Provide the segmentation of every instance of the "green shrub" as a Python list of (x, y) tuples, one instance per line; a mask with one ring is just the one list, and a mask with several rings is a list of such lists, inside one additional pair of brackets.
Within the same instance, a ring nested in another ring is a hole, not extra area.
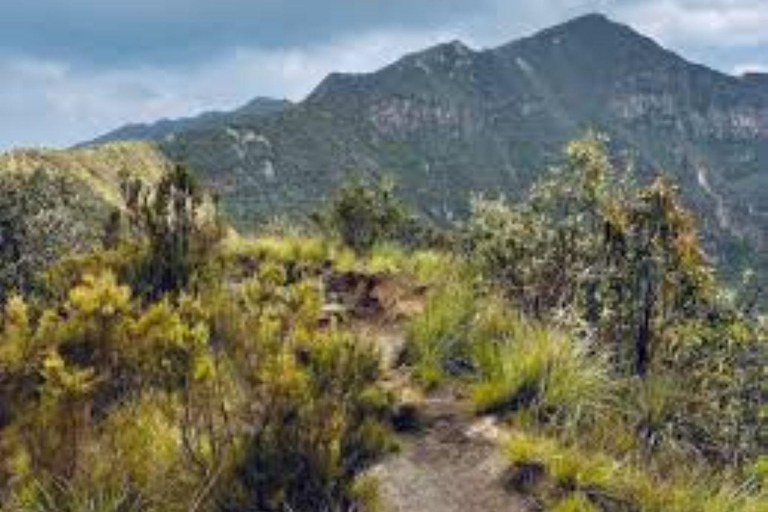
[(370, 463), (393, 448), (388, 422), (391, 399), (379, 385), (380, 357), (368, 342), (336, 328), (320, 329), (321, 285), (315, 280), (290, 280), (282, 264), (272, 261), (261, 265), (253, 278), (208, 287), (202, 295), (190, 289), (176, 297), (139, 300), (108, 271), (86, 276), (62, 298), (52, 298), (42, 313), (31, 309), (18, 297), (8, 302), (0, 331), (0, 374), (3, 378), (0, 435), (0, 504), (24, 510), (140, 510), (144, 511), (207, 510), (345, 510), (373, 497), (355, 486), (356, 478)]
[(342, 186), (331, 201), (328, 211), (320, 215), (320, 220), (336, 232), (344, 243), (359, 253), (366, 253), (377, 243), (395, 240), (401, 236), (408, 223), (409, 216), (404, 205), (396, 195), (394, 182), (382, 179), (375, 183), (369, 183), (358, 179)]
[(598, 508), (582, 493), (573, 493), (568, 496), (549, 509), (549, 512), (600, 512)]
[(502, 288), (523, 312), (538, 318), (553, 319), (566, 310), (587, 326), (593, 343), (610, 353), (615, 370), (620, 373), (646, 375), (652, 366), (652, 355), (661, 351), (666, 327), (676, 319), (701, 317), (709, 311), (714, 297), (714, 278), (699, 238), (692, 215), (682, 204), (678, 191), (667, 179), (659, 178), (646, 188), (635, 188), (610, 164), (603, 140), (592, 137), (568, 144), (566, 164), (537, 183), (526, 200), (516, 204), (503, 200), (476, 199), (466, 230), (467, 245), (472, 259), (489, 281)]

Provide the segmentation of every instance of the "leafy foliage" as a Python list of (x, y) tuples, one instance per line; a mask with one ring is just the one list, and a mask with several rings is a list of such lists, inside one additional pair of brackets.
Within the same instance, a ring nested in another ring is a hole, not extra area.
[(176, 166), (172, 172), (162, 178), (154, 189), (148, 189), (140, 180), (130, 179), (124, 182), (122, 188), (128, 211), (128, 218), (131, 232), (145, 233), (149, 246), (145, 268), (147, 293), (153, 297), (172, 291), (178, 292), (189, 286), (193, 273), (205, 262), (206, 254), (224, 234), (214, 205), (206, 197), (188, 170), (182, 166)]
[(204, 201), (181, 169), (150, 191), (138, 186), (127, 194), (137, 243), (118, 242), (115, 247), (95, 254), (67, 259), (50, 271), (45, 295), (13, 296), (7, 301), (0, 334), (0, 504), (13, 510), (319, 510), (351, 510), (372, 499), (357, 484), (357, 475), (374, 460), (394, 447), (388, 429), (389, 395), (379, 387), (379, 356), (370, 344), (351, 333), (321, 325), (322, 286), (317, 273), (296, 271), (298, 263), (320, 269), (326, 259), (312, 260), (306, 250), (286, 257), (276, 250), (261, 251), (253, 267), (237, 255), (252, 248), (220, 245), (217, 224), (202, 212)]
[[(468, 387), (478, 411), (503, 417), (521, 431), (536, 431), (540, 435), (518, 445), (513, 459), (523, 463), (522, 481), (545, 469), (557, 483), (555, 490), (546, 481), (541, 489), (523, 490), (546, 497), (546, 504), (556, 510), (759, 510), (767, 503), (756, 471), (765, 442), (765, 372), (768, 350), (763, 322), (720, 289), (700, 243), (690, 214), (680, 203), (671, 184), (661, 179), (642, 189), (614, 170), (599, 139), (591, 138), (569, 145), (569, 165), (542, 179), (526, 202), (477, 199), (474, 215), (465, 228), (465, 263), (479, 272), (443, 282), (430, 296), (422, 316), (413, 321), (407, 350), (416, 376), (430, 386), (452, 377), (454, 384)], [(676, 480), (656, 496), (658, 482), (674, 474)], [(573, 447), (560, 450), (558, 442)], [(529, 449), (541, 455), (524, 455)]]
[(375, 245), (396, 242), (409, 247), (431, 245), (448, 242), (444, 238), (444, 234), (412, 214), (396, 193), (394, 181), (381, 177), (377, 182), (369, 183), (361, 179), (357, 179), (342, 185), (331, 200), (327, 210), (315, 216), (318, 221), (339, 235), (342, 242), (360, 254), (368, 253)]
[(88, 149), (62, 150), (17, 150), (0, 155), (0, 297), (5, 298), (15, 291), (26, 293), (37, 287), (37, 275), (62, 257), (76, 253), (89, 251), (98, 247), (101, 226), (111, 217), (117, 216), (123, 206), (120, 195), (121, 176), (129, 175), (146, 183), (154, 183), (165, 173), (168, 162), (157, 148), (149, 144), (121, 142)]
[(713, 277), (695, 231), (692, 217), (681, 205), (673, 187), (661, 178), (647, 188), (636, 191), (620, 178), (610, 164), (600, 139), (592, 138), (572, 143), (568, 148), (568, 166), (535, 187), (528, 201), (512, 207), (503, 201), (478, 200), (468, 229), (469, 244), (487, 276), (503, 286), (525, 312), (542, 318), (569, 309), (592, 331), (595, 342), (612, 351), (618, 368), (644, 375), (661, 340), (660, 329), (679, 319), (700, 315), (708, 310), (712, 300)]

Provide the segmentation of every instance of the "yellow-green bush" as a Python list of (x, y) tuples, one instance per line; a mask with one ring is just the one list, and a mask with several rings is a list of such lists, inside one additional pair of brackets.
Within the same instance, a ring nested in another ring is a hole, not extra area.
[(574, 493), (556, 503), (554, 506), (549, 509), (549, 512), (600, 512), (598, 508), (582, 493)]
[(0, 375), (3, 379), (0, 433), (0, 503), (15, 510), (163, 510), (271, 510), (352, 507), (357, 500), (356, 475), (392, 446), (387, 425), (390, 396), (378, 387), (379, 357), (370, 344), (338, 329), (319, 329), (322, 286), (315, 280), (290, 281), (283, 264), (272, 259), (260, 266), (254, 278), (210, 287), (201, 294), (193, 290), (154, 300), (136, 297), (108, 271), (87, 275), (60, 298), (53, 294), (41, 310), (33, 310), (19, 297), (8, 302), (0, 331)]

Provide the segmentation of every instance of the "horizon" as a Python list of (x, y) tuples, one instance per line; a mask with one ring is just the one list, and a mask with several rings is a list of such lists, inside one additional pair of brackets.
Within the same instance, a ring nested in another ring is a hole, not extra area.
[[(553, 0), (534, 7), (517, 2), (502, 5), (498, 0), (484, 0), (471, 7), (456, 0), (445, 0), (442, 10), (429, 9), (437, 0), (428, 0), (414, 7), (400, 0), (382, 6), (350, 4), (350, 0), (334, 0), (327, 3), (348, 9), (338, 13), (341, 19), (311, 19), (316, 10), (313, 6), (293, 20), (289, 7), (265, 0), (253, 3), (253, 23), (264, 30), (242, 30), (245, 16), (231, 16), (234, 7), (245, 7), (241, 0), (228, 0), (220, 5), (222, 12), (214, 16), (197, 0), (173, 0), (168, 3), (187, 8), (177, 11), (167, 6), (152, 8), (143, 1), (134, 6), (98, 6), (91, 0), (78, 0), (61, 20), (66, 23), (39, 39), (20, 34), (24, 26), (40, 20), (24, 6), (7, 8), (11, 15), (3, 19), (20, 22), (0, 38), (0, 68), (9, 79), (0, 85), (0, 151), (22, 147), (68, 147), (129, 124), (142, 124), (199, 115), (204, 112), (233, 110), (259, 96), (300, 102), (329, 72), (356, 73), (372, 72), (408, 54), (457, 39), (476, 51), (497, 47), (582, 16), (598, 13), (647, 36), (689, 61), (732, 76), (768, 71), (768, 38), (759, 30), (768, 20), (768, 6), (753, 0), (691, 0), (640, 2), (633, 0), (583, 1)], [(73, 20), (78, 15), (98, 19), (102, 25), (89, 32)], [(125, 26), (107, 36), (100, 33), (122, 16)], [(104, 36), (110, 44), (96, 44)]]

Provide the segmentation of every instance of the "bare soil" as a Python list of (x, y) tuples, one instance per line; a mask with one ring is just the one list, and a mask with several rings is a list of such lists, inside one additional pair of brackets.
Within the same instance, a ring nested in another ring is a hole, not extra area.
[(382, 512), (526, 512), (534, 509), (520, 495), (511, 490), (508, 484), (508, 463), (498, 442), (490, 435), (485, 421), (475, 419), (459, 399), (449, 393), (427, 398), (419, 409), (422, 429), (404, 436), (402, 450), (372, 469), (369, 473), (378, 479)]

